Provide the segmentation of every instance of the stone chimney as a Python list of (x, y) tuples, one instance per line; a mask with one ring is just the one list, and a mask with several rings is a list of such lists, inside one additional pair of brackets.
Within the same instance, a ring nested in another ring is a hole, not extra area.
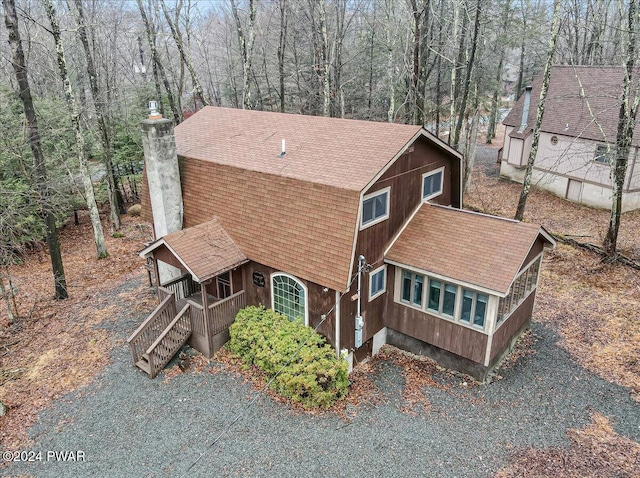
[(518, 130), (519, 134), (523, 132), (527, 126), (531, 97), (532, 86), (529, 85), (525, 87), (524, 101), (522, 113), (521, 124)]
[[(183, 208), (181, 184), (175, 142), (173, 121), (164, 118), (155, 110), (156, 102), (150, 102), (151, 113), (148, 118), (142, 121), (142, 137), (148, 188), (152, 210), (155, 237), (160, 238), (172, 232), (183, 229)], [(159, 271), (162, 283), (180, 275), (180, 271), (174, 267), (164, 264), (159, 264)]]

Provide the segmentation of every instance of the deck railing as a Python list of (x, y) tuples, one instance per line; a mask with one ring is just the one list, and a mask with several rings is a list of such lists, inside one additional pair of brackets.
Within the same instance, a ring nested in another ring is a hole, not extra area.
[(133, 358), (134, 364), (138, 362), (149, 347), (156, 339), (168, 326), (176, 316), (176, 308), (173, 294), (168, 293), (147, 319), (145, 320), (127, 340)]
[(208, 321), (210, 337), (212, 337), (224, 331), (233, 323), (237, 314), (240, 309), (245, 307), (246, 301), (244, 291), (240, 291), (224, 299), (209, 306)]
[(191, 320), (193, 334), (194, 333), (201, 336), (206, 336), (205, 327), (204, 308), (203, 306), (192, 301), (188, 301), (190, 308), (189, 312)]
[(191, 304), (187, 304), (173, 320), (168, 325), (155, 341), (150, 345), (146, 351), (148, 356), (149, 370), (150, 377), (153, 378), (160, 372), (186, 342), (191, 334), (191, 321), (189, 311)]
[(175, 295), (176, 300), (181, 300), (199, 291), (200, 291), (200, 284), (194, 281), (189, 273), (182, 276), (171, 280), (161, 285), (158, 289), (159, 291), (162, 289), (168, 290)]

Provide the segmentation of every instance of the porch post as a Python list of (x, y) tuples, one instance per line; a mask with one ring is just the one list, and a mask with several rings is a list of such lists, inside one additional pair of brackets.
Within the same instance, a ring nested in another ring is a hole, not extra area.
[(156, 288), (158, 299), (160, 299), (160, 293), (159, 288), (161, 285), (160, 280), (160, 276), (158, 268), (158, 262), (154, 255), (153, 258), (154, 272), (155, 278)]
[(201, 283), (201, 292), (203, 308), (204, 328), (204, 332), (206, 337), (207, 349), (207, 356), (211, 356), (212, 342), (212, 338), (210, 335), (209, 321), (208, 296), (206, 288), (207, 284), (211, 283), (211, 280), (208, 280)]

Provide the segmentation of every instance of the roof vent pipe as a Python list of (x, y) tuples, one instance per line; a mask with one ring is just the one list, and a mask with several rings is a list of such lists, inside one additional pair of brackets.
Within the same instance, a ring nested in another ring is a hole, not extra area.
[(286, 148), (285, 139), (282, 139), (282, 141), (280, 157), (284, 157), (286, 154)]
[(527, 123), (529, 112), (531, 96), (532, 86), (526, 86), (525, 90), (523, 110), (522, 111), (522, 115), (521, 124), (518, 133), (523, 133), (526, 127), (527, 127)]

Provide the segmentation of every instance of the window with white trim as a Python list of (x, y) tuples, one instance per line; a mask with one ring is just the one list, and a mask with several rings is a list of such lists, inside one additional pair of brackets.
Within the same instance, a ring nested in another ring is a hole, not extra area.
[(496, 325), (502, 322), (529, 296), (532, 291), (536, 288), (540, 269), (541, 259), (541, 255), (527, 267), (514, 281), (508, 295), (504, 298), (500, 298), (498, 305), (498, 311)]
[(372, 271), (369, 275), (369, 299), (370, 301), (374, 299), (382, 294), (386, 291), (386, 267), (384, 265), (379, 268)]
[(389, 206), (390, 188), (386, 188), (363, 197), (362, 208), (362, 214), (361, 227), (367, 227), (382, 221), (388, 218), (389, 210)]
[[(403, 269), (400, 281), (400, 302), (420, 309), (428, 313), (484, 330), (489, 299), (488, 295), (450, 283)], [(462, 300), (459, 306), (457, 299), (462, 293)]]
[(290, 321), (297, 320), (302, 320), (306, 325), (308, 321), (306, 297), (307, 297), (307, 290), (303, 283), (294, 277), (283, 273), (276, 273), (271, 276), (271, 286), (272, 306), (273, 310), (288, 317)]
[(442, 194), (444, 177), (444, 167), (439, 168), (439, 169), (426, 173), (422, 177), (422, 199), (427, 200), (431, 199)]

